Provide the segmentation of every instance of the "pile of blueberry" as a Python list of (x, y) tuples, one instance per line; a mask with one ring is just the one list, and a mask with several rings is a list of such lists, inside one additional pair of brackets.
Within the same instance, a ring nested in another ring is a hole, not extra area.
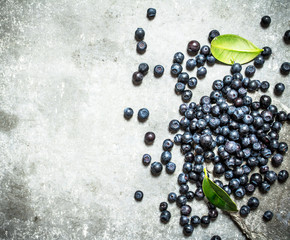
[[(278, 174), (269, 168), (270, 163), (274, 168), (281, 166), (285, 153), (289, 150), (286, 142), (279, 141), (279, 133), (286, 121), (290, 122), (290, 115), (283, 111), (279, 111), (272, 101), (271, 97), (263, 94), (257, 102), (247, 94), (259, 90), (265, 92), (269, 89), (270, 84), (266, 81), (252, 80), (257, 68), (261, 68), (266, 60), (272, 53), (271, 47), (264, 47), (262, 53), (254, 59), (254, 65), (248, 65), (242, 75), (242, 66), (238, 63), (234, 63), (231, 67), (231, 74), (224, 76), (222, 80), (215, 80), (212, 85), (212, 92), (207, 96), (202, 96), (198, 102), (192, 102), (192, 89), (196, 87), (199, 78), (205, 77), (207, 72), (204, 64), (213, 65), (216, 60), (211, 54), (210, 47), (206, 45), (200, 47), (199, 41), (193, 40), (188, 43), (187, 51), (193, 58), (186, 60), (186, 69), (190, 71), (197, 67), (197, 77), (190, 77), (183, 69), (184, 54), (180, 52), (174, 54), (171, 69), (171, 75), (177, 78), (175, 89), (176, 93), (180, 95), (184, 103), (180, 104), (179, 111), (182, 116), (180, 120), (175, 119), (170, 121), (168, 128), (170, 132), (175, 134), (173, 140), (167, 138), (163, 142), (163, 150), (160, 161), (151, 162), (151, 157), (148, 153), (143, 155), (142, 161), (145, 166), (151, 164), (150, 168), (152, 175), (157, 176), (162, 172), (164, 165), (167, 174), (173, 174), (176, 169), (175, 163), (171, 161), (172, 157), (171, 151), (174, 145), (180, 146), (180, 150), (184, 156), (184, 162), (182, 170), (177, 179), (179, 186), (179, 194), (172, 192), (168, 194), (168, 203), (175, 203), (180, 209), (180, 224), (183, 228), (184, 235), (189, 236), (198, 225), (207, 226), (218, 217), (218, 212), (215, 206), (208, 202), (208, 215), (200, 217), (196, 215), (190, 217), (192, 210), (188, 202), (205, 199), (202, 187), (202, 183), (204, 176), (203, 170), (206, 163), (213, 163), (213, 169), (212, 174), (216, 177), (224, 176), (227, 182), (217, 180), (213, 181), (230, 195), (240, 200), (247, 195), (252, 195), (257, 189), (263, 193), (269, 192), (272, 184), (276, 181), (283, 183), (288, 179), (289, 173), (285, 170), (281, 170)], [(255, 197), (251, 197), (246, 204), (240, 208), (240, 216), (245, 217), (259, 206), (259, 200)], [(168, 223), (171, 217), (167, 202), (161, 202), (159, 208), (161, 212), (160, 219), (161, 223)], [(133, 83), (139, 78), (142, 82), (144, 73), (149, 69), (147, 64), (143, 63), (139, 65), (139, 71), (133, 74)], [(283, 83), (277, 83), (274, 89), (275, 95), (281, 95), (286, 87)], [(155, 139), (155, 133), (147, 132), (144, 139), (146, 144), (152, 144)], [(289, 62), (281, 64), (280, 72), (285, 75), (289, 74)], [(270, 221), (274, 214), (270, 211), (266, 211), (263, 216), (264, 221)], [(216, 30), (209, 32), (209, 42), (221, 34)], [(130, 118), (133, 114), (133, 109), (126, 108), (123, 115)], [(134, 198), (140, 202), (143, 197), (142, 191), (137, 191)], [(261, 23), (265, 28), (270, 19), (263, 17)], [(189, 183), (196, 185), (196, 191), (190, 191)], [(289, 30), (284, 34), (284, 40), (289, 39)], [(140, 109), (138, 115), (139, 120), (145, 120), (140, 116)], [(147, 119), (150, 111), (142, 109), (146, 112)], [(218, 236), (213, 236), (212, 239), (222, 239)], [(155, 76), (158, 71), (154, 69)], [(142, 78), (136, 76), (142, 74)], [(162, 66), (162, 74), (164, 70)], [(259, 169), (259, 173), (255, 170)]]

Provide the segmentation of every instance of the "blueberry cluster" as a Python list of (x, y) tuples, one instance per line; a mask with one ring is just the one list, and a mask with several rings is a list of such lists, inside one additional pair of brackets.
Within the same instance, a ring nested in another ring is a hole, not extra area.
[[(213, 163), (213, 173), (215, 177), (225, 176), (226, 182), (217, 179), (213, 181), (228, 194), (240, 199), (247, 195), (252, 195), (257, 189), (263, 193), (269, 192), (272, 184), (276, 181), (283, 183), (288, 179), (289, 173), (285, 170), (281, 170), (278, 174), (269, 168), (269, 161), (273, 167), (280, 167), (283, 161), (284, 155), (288, 150), (287, 142), (279, 141), (279, 134), (285, 122), (290, 120), (290, 114), (279, 110), (272, 102), (271, 97), (263, 94), (257, 102), (247, 93), (258, 91), (266, 92), (270, 86), (269, 82), (251, 79), (254, 75), (257, 68), (261, 68), (266, 60), (272, 55), (271, 47), (264, 47), (262, 53), (254, 59), (254, 64), (246, 67), (244, 76), (241, 72), (243, 67), (238, 63), (234, 63), (230, 70), (231, 74), (224, 76), (222, 80), (215, 80), (212, 85), (212, 92), (207, 96), (202, 96), (198, 102), (191, 101), (193, 95), (192, 91), (196, 86), (199, 79), (205, 77), (208, 72), (204, 64), (213, 65), (216, 60), (212, 54), (209, 46), (204, 44), (201, 48), (199, 41), (193, 40), (187, 44), (187, 51), (191, 58), (186, 61), (186, 70), (191, 71), (197, 67), (197, 77), (191, 77), (182, 67), (185, 57), (182, 52), (175, 53), (173, 57), (173, 63), (170, 70), (172, 76), (176, 78), (175, 93), (181, 96), (183, 102), (179, 107), (179, 111), (182, 116), (180, 120), (174, 119), (169, 122), (168, 130), (175, 135), (173, 139), (165, 139), (162, 146), (163, 150), (160, 161), (151, 162), (150, 154), (143, 154), (142, 163), (146, 166), (150, 165), (151, 175), (156, 176), (161, 174), (164, 165), (167, 174), (174, 174), (177, 165), (171, 161), (172, 157), (171, 151), (174, 145), (180, 146), (180, 150), (184, 156), (182, 171), (177, 178), (179, 186), (179, 194), (172, 192), (168, 194), (167, 201), (176, 204), (180, 209), (180, 224), (183, 228), (183, 235), (190, 236), (193, 232), (194, 228), (200, 225), (206, 227), (218, 217), (218, 212), (215, 206), (208, 202), (208, 214), (200, 217), (192, 213), (192, 209), (188, 202), (203, 200), (205, 196), (202, 189), (202, 182), (204, 178), (203, 170), (206, 163)], [(255, 197), (251, 197), (246, 204), (240, 208), (240, 216), (245, 217), (259, 206), (259, 200)], [(171, 215), (166, 202), (161, 202), (159, 207), (160, 213), (160, 221), (167, 224), (170, 220)], [(141, 63), (137, 72), (133, 73), (133, 81), (141, 82), (145, 73), (149, 68), (147, 64)], [(146, 144), (153, 144), (156, 135), (152, 132), (147, 132), (144, 139)], [(284, 83), (277, 83), (274, 89), (275, 95), (281, 95), (285, 88)], [(162, 76), (164, 69), (160, 64), (154, 68), (154, 75), (158, 77)], [(282, 63), (280, 70), (282, 74), (289, 74), (289, 63)], [(265, 15), (260, 22), (263, 27), (269, 26), (271, 18)], [(221, 34), (216, 30), (212, 30), (208, 37), (209, 42)], [(264, 221), (270, 221), (274, 214), (270, 211), (266, 211), (263, 216)], [(195, 191), (191, 191), (189, 183), (197, 185)], [(128, 115), (133, 115), (133, 110), (128, 109)], [(222, 239), (216, 234), (212, 239)], [(285, 32), (284, 40), (290, 38)], [(139, 192), (136, 200), (142, 199)]]

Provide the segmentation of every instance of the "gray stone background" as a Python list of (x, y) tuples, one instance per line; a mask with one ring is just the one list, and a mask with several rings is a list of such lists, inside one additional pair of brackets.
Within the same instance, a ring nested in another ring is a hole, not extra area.
[[(169, 121), (174, 118), (180, 119), (178, 108), (182, 100), (174, 92), (175, 81), (169, 73), (173, 54), (178, 51), (185, 52), (189, 40), (196, 39), (202, 44), (208, 44), (207, 37), (210, 30), (217, 29), (223, 34), (230, 33), (242, 36), (260, 47), (270, 46), (274, 52), (262, 69), (256, 72), (255, 79), (268, 80), (271, 84), (268, 94), (272, 95), (274, 83), (284, 82), (287, 88), (281, 98), (273, 97), (273, 101), (282, 110), (289, 112), (289, 77), (282, 77), (279, 73), (279, 67), (285, 61), (289, 61), (289, 47), (282, 40), (282, 36), (289, 27), (289, 1), (244, 1), (216, 1), (170, 0), (166, 1), (66, 0), (0, 0), (0, 155), (0, 239), (183, 239), (182, 228), (178, 225), (179, 211), (175, 205), (169, 205), (172, 216), (170, 223), (166, 225), (160, 224), (158, 207), (160, 202), (166, 200), (168, 192), (179, 190), (175, 180), (181, 169), (183, 159), (177, 147), (173, 148), (173, 160), (177, 165), (177, 171), (171, 177), (163, 172), (157, 179), (151, 176), (148, 168), (141, 164), (142, 155), (149, 152), (155, 161), (160, 159), (162, 141), (166, 138), (172, 138), (167, 129)], [(251, 239), (289, 239), (289, 184), (275, 184), (268, 195), (260, 198), (260, 207), (245, 220), (233, 214), (234, 223), (229, 216), (220, 212), (219, 218), (206, 229), (197, 227), (190, 239), (208, 239), (216, 233), (224, 239), (246, 239), (238, 227)], [(197, 102), (200, 97), (209, 93), (212, 82), (229, 73), (229, 66), (218, 64), (208, 68), (208, 77), (199, 81), (192, 100)], [(140, 62), (147, 62), (151, 70), (139, 87), (132, 86), (131, 77)], [(147, 52), (142, 56), (137, 54), (134, 33), (137, 27), (143, 27), (146, 32)], [(150, 119), (142, 124), (137, 121), (136, 114), (142, 106), (150, 109)], [(207, 213), (206, 203), (194, 201), (192, 205), (194, 214), (203, 215)], [(154, 131), (157, 137), (153, 146), (148, 147), (143, 142), (144, 132)], [(160, 80), (153, 77), (152, 68), (161, 63), (165, 68), (165, 75)], [(259, 24), (262, 15), (270, 15), (273, 21), (268, 29), (262, 29)], [(267, 208), (275, 213), (274, 219), (266, 224), (260, 219)], [(135, 110), (135, 116), (129, 121), (124, 121), (123, 109), (129, 106)], [(152, 21), (146, 20), (147, 7), (156, 7), (158, 16)], [(142, 202), (136, 203), (133, 198), (133, 193), (140, 188), (145, 194)], [(289, 125), (285, 123), (280, 139), (287, 141), (289, 137)], [(281, 168), (289, 169), (289, 153)], [(246, 201), (249, 197), (237, 202), (239, 208)], [(263, 93), (257, 92), (254, 97), (258, 98)], [(195, 70), (189, 74), (195, 76)]]

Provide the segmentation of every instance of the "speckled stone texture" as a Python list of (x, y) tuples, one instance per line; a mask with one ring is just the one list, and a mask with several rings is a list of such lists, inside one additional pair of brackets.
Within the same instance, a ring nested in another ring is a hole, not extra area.
[[(174, 204), (169, 206), (172, 216), (168, 225), (159, 223), (159, 202), (166, 200), (168, 192), (178, 191), (176, 179), (184, 160), (177, 146), (172, 150), (173, 160), (177, 165), (177, 171), (171, 177), (164, 172), (158, 177), (152, 177), (148, 168), (140, 164), (143, 153), (150, 153), (154, 161), (158, 161), (162, 150), (162, 141), (166, 138), (174, 138), (167, 128), (169, 121), (174, 118), (179, 119), (178, 107), (182, 101), (174, 92), (175, 81), (169, 72), (173, 54), (178, 51), (186, 52), (186, 46), (189, 40), (197, 39), (202, 44), (208, 44), (207, 37), (210, 30), (217, 29), (223, 34), (229, 33), (238, 34), (250, 40), (260, 47), (270, 46), (274, 52), (262, 69), (256, 72), (255, 79), (268, 80), (271, 84), (268, 94), (272, 95), (274, 83), (285, 82), (286, 89), (282, 97), (273, 97), (273, 101), (282, 110), (289, 112), (290, 82), (289, 77), (282, 77), (279, 73), (279, 67), (285, 61), (289, 61), (289, 47), (282, 40), (282, 36), (289, 27), (289, 1), (223, 1), (209, 0), (203, 1), (183, 0), (154, 1), (78, 0), (1, 0), (0, 5), (0, 137), (0, 239), (183, 239), (182, 229), (178, 224), (180, 211)], [(245, 220), (236, 215), (232, 217), (248, 237), (254, 239), (289, 239), (289, 183), (275, 184), (266, 196), (260, 196), (260, 207)], [(206, 229), (197, 227), (190, 239), (209, 239), (216, 233), (224, 239), (246, 239), (243, 234), (229, 216), (220, 212), (219, 218)], [(212, 82), (229, 73), (229, 66), (218, 64), (208, 68), (208, 77), (199, 81), (192, 100), (197, 102), (201, 96), (209, 94)], [(139, 87), (132, 86), (131, 76), (141, 62), (147, 62), (151, 69)], [(137, 27), (143, 27), (146, 32), (145, 39), (149, 47), (144, 55), (137, 55), (134, 33)], [(208, 212), (204, 201), (194, 201), (191, 205), (194, 214), (201, 216)], [(139, 123), (136, 117), (138, 109), (146, 106), (150, 111), (149, 121)], [(155, 143), (151, 146), (146, 146), (143, 141), (144, 133), (150, 130), (156, 133)], [(159, 63), (165, 67), (163, 78), (155, 79), (151, 70)], [(123, 117), (123, 108), (131, 106), (136, 111), (132, 119), (127, 122)], [(267, 30), (259, 26), (262, 15), (270, 15), (273, 21)], [(262, 213), (269, 208), (275, 215), (272, 221), (266, 224), (262, 221)], [(147, 7), (155, 7), (157, 11), (156, 19), (149, 21), (146, 17)], [(144, 192), (143, 202), (135, 202), (133, 196), (138, 188)], [(288, 141), (290, 127), (285, 123), (280, 139)], [(280, 168), (289, 169), (289, 153)], [(237, 202), (239, 208), (246, 201), (249, 197)], [(258, 98), (263, 93), (257, 92), (254, 97)], [(195, 76), (195, 70), (189, 74)]]

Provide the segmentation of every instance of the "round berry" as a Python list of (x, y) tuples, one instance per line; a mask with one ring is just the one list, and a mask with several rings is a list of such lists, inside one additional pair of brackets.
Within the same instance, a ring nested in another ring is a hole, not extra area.
[(278, 180), (281, 184), (282, 183), (286, 182), (287, 178), (288, 180), (289, 174), (287, 170), (281, 170), (278, 174)]
[(142, 73), (138, 72), (134, 72), (132, 78), (133, 83), (136, 85), (137, 85), (141, 84), (144, 76)]
[(166, 224), (167, 223), (168, 223), (171, 217), (171, 213), (169, 211), (165, 210), (166, 211), (161, 212), (160, 219), (161, 222)]
[(187, 48), (188, 53), (193, 55), (194, 54), (195, 54), (199, 51), (200, 47), (200, 43), (198, 41), (194, 40), (193, 40), (189, 42)]
[(246, 217), (250, 212), (250, 207), (245, 205), (243, 205), (240, 209), (240, 214), (242, 217)]
[(220, 34), (218, 30), (212, 30), (209, 34), (208, 39), (210, 43), (215, 37), (216, 37), (220, 35)]
[(153, 162), (151, 165), (151, 170), (150, 168), (152, 175), (156, 176), (160, 174), (163, 168), (161, 163), (159, 162)]
[(143, 198), (143, 192), (139, 190), (135, 192), (134, 197), (136, 201), (141, 201)]
[(163, 75), (164, 71), (164, 67), (161, 65), (156, 65), (154, 68), (154, 73), (155, 77), (161, 77)]
[(143, 28), (137, 28), (137, 30), (135, 32), (135, 39), (138, 41), (142, 41), (143, 40), (145, 35), (145, 30), (144, 32)]
[(137, 52), (141, 54), (142, 54), (146, 51), (147, 47), (147, 43), (145, 41), (141, 41), (137, 43)]
[(286, 75), (288, 75), (290, 71), (290, 62), (285, 62), (281, 65), (280, 70), (281, 74)]
[(149, 112), (147, 108), (141, 108), (138, 112), (138, 119), (139, 121), (143, 121), (147, 120), (149, 116)]
[(149, 67), (147, 63), (141, 63), (140, 65), (139, 63), (138, 70), (138, 71), (142, 73), (143, 75), (147, 74), (147, 73), (149, 69)]
[(264, 16), (261, 18), (261, 22), (260, 22), (262, 27), (268, 27), (269, 26), (271, 22), (271, 18), (268, 16)]
[(270, 47), (263, 47), (263, 52), (261, 54), (264, 58), (268, 58), (272, 53), (272, 51)]
[(159, 209), (161, 212), (167, 210), (168, 206), (167, 202), (161, 202), (159, 206)]
[(178, 63), (181, 64), (183, 62), (184, 58), (184, 54), (180, 52), (178, 52), (174, 54), (173, 61), (174, 63)]
[(142, 163), (146, 166), (150, 164), (151, 160), (151, 156), (148, 154), (144, 154), (142, 158)]
[(147, 17), (149, 20), (153, 19), (156, 15), (156, 9), (154, 8), (148, 8), (147, 13)]
[(130, 119), (133, 115), (134, 112), (132, 108), (128, 107), (129, 108), (125, 108), (124, 111), (124, 116), (126, 119)]
[(168, 194), (168, 201), (171, 203), (175, 202), (177, 198), (177, 195), (173, 192), (172, 192)]
[(183, 69), (181, 65), (178, 63), (174, 63), (171, 67), (171, 73), (173, 76), (177, 76), (181, 73)]
[(186, 224), (183, 228), (183, 233), (185, 236), (189, 236), (192, 235), (194, 229), (192, 225), (190, 224)]
[(155, 135), (153, 132), (147, 132), (144, 137), (144, 140), (146, 144), (152, 144), (154, 141), (156, 136)]
[(202, 66), (203, 67), (199, 67), (197, 70), (197, 76), (198, 78), (202, 78), (206, 76), (207, 72), (207, 69), (206, 68)]
[(253, 77), (255, 73), (256, 69), (253, 65), (250, 65), (246, 67), (245, 71), (245, 75), (248, 77)]
[(263, 215), (263, 219), (266, 221), (271, 221), (273, 217), (273, 213), (272, 212), (268, 210), (269, 211), (266, 211)]
[(274, 93), (277, 95), (282, 95), (282, 93), (283, 93), (285, 89), (285, 85), (282, 83), (277, 83), (274, 88)]
[(186, 66), (187, 70), (193, 70), (197, 65), (197, 63), (195, 59), (188, 59), (186, 63)]
[(286, 44), (290, 43), (290, 30), (287, 30), (284, 34), (283, 38), (285, 42), (286, 43), (288, 43)]
[(234, 63), (231, 67), (231, 72), (232, 74), (236, 73), (240, 73), (242, 69), (242, 68), (241, 64), (237, 63)]
[(248, 200), (247, 204), (250, 208), (251, 210), (255, 210), (259, 205), (259, 201), (256, 197), (252, 197)]

